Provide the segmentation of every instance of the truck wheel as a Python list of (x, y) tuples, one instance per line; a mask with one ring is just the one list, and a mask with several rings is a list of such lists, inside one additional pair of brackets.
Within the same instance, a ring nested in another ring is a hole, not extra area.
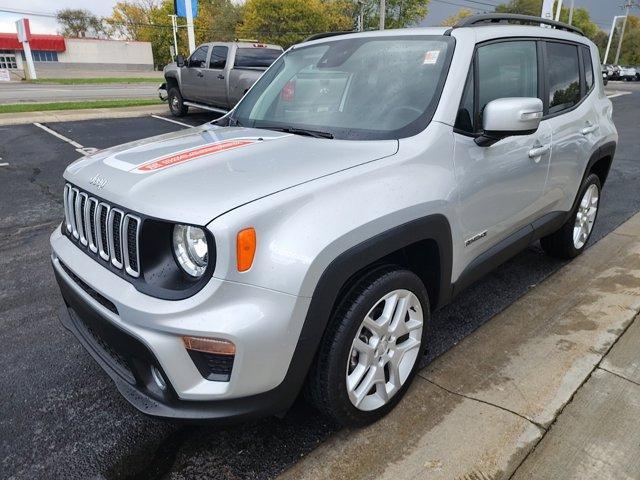
[(342, 300), (331, 318), (309, 377), (306, 392), (308, 400), (327, 416), (344, 426), (361, 426), (377, 420), (385, 415), (401, 400), (417, 371), (423, 351), (429, 319), (429, 303), (426, 288), (420, 279), (412, 272), (396, 267), (384, 267), (363, 278)]
[(184, 105), (182, 96), (178, 88), (174, 87), (169, 90), (168, 95), (168, 102), (170, 111), (172, 115), (177, 117), (181, 117), (186, 115), (188, 111), (188, 106)]
[(598, 176), (590, 173), (580, 188), (578, 197), (580, 200), (574, 208), (571, 215), (565, 224), (556, 232), (541, 239), (541, 245), (545, 252), (552, 256), (563, 259), (571, 259), (583, 252), (590, 237), (597, 216), (601, 190), (601, 184)]

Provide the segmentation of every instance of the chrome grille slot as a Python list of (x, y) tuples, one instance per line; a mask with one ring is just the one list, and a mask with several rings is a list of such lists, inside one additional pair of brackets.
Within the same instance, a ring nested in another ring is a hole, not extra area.
[(89, 249), (96, 254), (98, 251), (96, 235), (96, 210), (99, 203), (97, 199), (93, 198), (89, 198), (86, 205), (85, 219), (85, 236), (87, 237)]
[(69, 184), (66, 184), (64, 188), (63, 199), (64, 210), (64, 214), (65, 226), (68, 232), (72, 232), (72, 226), (70, 222), (69, 208), (68, 199), (71, 188)]
[(109, 249), (111, 253), (111, 263), (117, 268), (123, 268), (122, 243), (122, 221), (124, 216), (123, 211), (113, 208), (110, 211), (108, 218), (108, 227), (107, 234), (108, 232)]
[(67, 204), (68, 202), (68, 212), (72, 235), (78, 240), (79, 236), (76, 225), (75, 212), (75, 199), (77, 192), (78, 194), (78, 189), (74, 188), (70, 188), (69, 190)]
[(97, 208), (96, 229), (96, 234), (98, 241), (98, 249), (100, 257), (107, 261), (110, 259), (110, 252), (108, 238), (108, 221), (110, 208), (109, 204), (99, 203)]
[(64, 211), (64, 222), (61, 228), (67, 237), (80, 247), (84, 247), (87, 254), (94, 254), (101, 259), (109, 263), (109, 268), (115, 268), (121, 270), (121, 275), (126, 275), (137, 278), (141, 276), (140, 247), (140, 238), (142, 227), (142, 219), (138, 216), (111, 205), (75, 187), (69, 183), (65, 183), (63, 195)]
[(76, 196), (76, 206), (75, 204), (76, 217), (77, 229), (79, 233), (79, 240), (84, 246), (88, 246), (88, 242), (86, 236), (86, 231), (85, 227), (86, 223), (85, 209), (88, 196), (86, 193), (82, 192)]
[(140, 218), (127, 214), (124, 219), (122, 232), (123, 232), (123, 243), (125, 270), (128, 274), (137, 277), (140, 275), (139, 260), (139, 240)]

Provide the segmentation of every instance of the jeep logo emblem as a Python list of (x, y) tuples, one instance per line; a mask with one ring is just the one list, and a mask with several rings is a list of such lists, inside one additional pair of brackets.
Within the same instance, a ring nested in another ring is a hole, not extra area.
[(107, 183), (107, 179), (104, 178), (99, 175), (101, 174), (96, 174), (95, 176), (90, 179), (89, 183), (99, 189), (102, 189)]

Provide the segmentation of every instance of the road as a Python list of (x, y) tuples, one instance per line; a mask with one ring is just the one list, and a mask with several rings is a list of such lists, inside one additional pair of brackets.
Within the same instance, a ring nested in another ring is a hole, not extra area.
[(157, 88), (160, 83), (160, 79), (157, 83), (104, 84), (76, 85), (36, 84), (12, 82), (6, 83), (0, 83), (0, 104), (17, 103), (48, 102), (119, 99), (157, 98)]
[[(92, 478), (111, 479), (134, 478), (173, 478), (257, 479), (274, 477), (336, 432), (336, 427), (300, 401), (284, 419), (269, 418), (246, 425), (221, 429), (212, 427), (172, 424), (141, 416), (120, 397), (110, 380), (58, 321), (56, 315), (60, 299), (50, 266), (48, 236), (62, 217), (62, 173), (67, 164), (78, 157), (75, 147), (33, 125), (0, 127), (0, 163), (9, 163), (0, 169), (0, 296), (0, 401), (0, 478)], [(563, 265), (533, 246), (491, 274), (434, 315), (425, 364), (453, 346)], [(620, 133), (620, 145), (603, 195), (601, 209), (592, 240), (592, 244), (640, 209), (640, 145), (639, 130), (640, 92), (614, 98), (614, 117)], [(177, 124), (150, 117), (61, 123), (47, 126), (85, 147), (102, 148), (138, 138), (184, 128)], [(183, 121), (195, 124), (211, 117), (202, 115), (185, 117)]]

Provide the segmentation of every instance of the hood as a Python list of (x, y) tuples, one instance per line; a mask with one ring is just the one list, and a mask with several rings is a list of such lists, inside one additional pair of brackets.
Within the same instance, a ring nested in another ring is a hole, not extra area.
[(398, 140), (358, 141), (323, 139), (282, 133), (263, 129), (223, 128), (206, 124), (199, 127), (150, 138), (103, 150), (74, 162), (65, 170), (65, 178), (85, 191), (136, 212), (167, 220), (204, 225), (221, 214), (251, 201), (324, 176), (368, 162), (395, 154), (398, 149)]

